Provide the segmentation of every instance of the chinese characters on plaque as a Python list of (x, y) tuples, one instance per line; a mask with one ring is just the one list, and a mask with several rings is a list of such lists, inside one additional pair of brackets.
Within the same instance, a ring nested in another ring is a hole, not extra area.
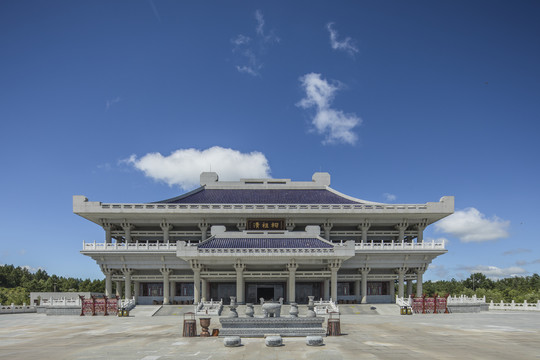
[(264, 220), (258, 219), (251, 220), (247, 220), (247, 230), (262, 230), (266, 231), (271, 230), (285, 230), (285, 220), (275, 219), (268, 219), (270, 220), (262, 219)]

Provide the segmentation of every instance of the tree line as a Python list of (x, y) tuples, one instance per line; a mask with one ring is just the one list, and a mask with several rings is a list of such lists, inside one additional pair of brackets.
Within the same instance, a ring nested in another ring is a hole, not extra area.
[[(448, 294), (457, 296), (461, 295), (482, 297), (486, 295), (486, 301), (502, 302), (521, 302), (525, 300), (530, 303), (540, 301), (540, 275), (536, 274), (524, 277), (510, 277), (496, 280), (492, 280), (482, 273), (476, 273), (464, 280), (453, 279), (449, 280), (427, 281), (423, 283), (423, 292), (430, 297), (436, 294), (442, 296)], [(29, 298), (30, 292), (105, 292), (105, 280), (96, 280), (60, 277), (56, 275), (50, 275), (45, 271), (40, 269), (35, 272), (31, 272), (26, 268), (9, 265), (0, 265), (0, 304), (29, 304)]]
[(105, 280), (97, 280), (83, 279), (68, 277), (68, 278), (55, 275), (50, 275), (45, 271), (40, 269), (35, 272), (31, 272), (27, 268), (10, 265), (0, 265), (0, 304), (9, 304), (13, 303), (19, 305), (24, 303), (29, 304), (30, 298), (30, 292), (99, 292), (103, 293), (105, 290)]
[(532, 276), (518, 277), (510, 277), (496, 280), (492, 280), (482, 273), (475, 273), (465, 280), (450, 279), (452, 280), (427, 281), (423, 283), (423, 291), (427, 296), (432, 296), (436, 293), (441, 296), (448, 294), (457, 296), (461, 295), (482, 297), (486, 296), (486, 302), (494, 301), (495, 302), (509, 302), (513, 301), (521, 303), (526, 300), (528, 303), (540, 301), (540, 275), (534, 273)]

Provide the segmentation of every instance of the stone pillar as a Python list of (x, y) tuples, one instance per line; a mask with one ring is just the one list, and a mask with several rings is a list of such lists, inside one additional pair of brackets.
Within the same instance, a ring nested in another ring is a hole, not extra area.
[(324, 300), (329, 300), (330, 296), (330, 279), (326, 278), (325, 280), (324, 278), (323, 292)]
[(121, 281), (116, 281), (116, 296), (120, 297), (121, 298), (122, 298), (122, 294)]
[(245, 304), (244, 293), (245, 286), (244, 281), (243, 272), (245, 268), (245, 264), (244, 264), (239, 260), (238, 259), (234, 265), (234, 267), (236, 271), (236, 300), (238, 304)]
[(176, 295), (176, 280), (175, 282), (174, 280), (170, 282), (171, 286), (170, 295), (170, 302), (173, 303), (174, 299), (174, 298)]
[(330, 232), (333, 226), (333, 224), (327, 220), (323, 225), (323, 227), (325, 235), (325, 239), (329, 241), (330, 241)]
[(333, 301), (337, 302), (337, 282), (338, 282), (337, 278), (337, 274), (339, 269), (341, 265), (341, 261), (339, 260), (335, 260), (330, 262), (331, 278), (331, 297)]
[(200, 302), (201, 298), (201, 279), (200, 275), (202, 267), (203, 266), (197, 262), (199, 261), (194, 260), (190, 260), (190, 265), (194, 273), (194, 302), (195, 304)]
[(201, 241), (203, 241), (207, 239), (207, 233), (209, 225), (208, 222), (207, 224), (204, 218), (202, 222), (198, 224), (198, 226), (201, 231)]
[(417, 280), (416, 297), (422, 297), (423, 293), (422, 285), (423, 281), (423, 274), (425, 270), (424, 268), (419, 268), (416, 270), (417, 274)]
[(358, 226), (358, 229), (361, 230), (362, 234), (361, 235), (361, 240), (364, 244), (365, 243), (368, 241), (367, 238), (368, 231), (371, 225), (371, 223), (366, 220)]
[(111, 243), (112, 241), (112, 237), (111, 233), (112, 229), (112, 224), (111, 224), (107, 222), (102, 222), (102, 225), (105, 231), (105, 239), (106, 243)]
[(423, 231), (425, 230), (426, 226), (427, 220), (424, 220), (423, 222), (416, 225), (417, 233), (417, 243), (422, 243), (423, 241)]
[(393, 281), (389, 281), (389, 285), (390, 293), (391, 302), (395, 302), (395, 280), (391, 280)]
[(407, 270), (406, 268), (400, 268), (396, 270), (396, 271), (398, 275), (398, 297), (403, 298), (404, 296), (404, 277)]
[(131, 293), (131, 278), (132, 270), (127, 268), (123, 270), (123, 273), (125, 277), (125, 290), (124, 297), (125, 299), (129, 299), (132, 297)]
[(105, 268), (102, 268), (102, 270), (105, 275), (105, 294), (108, 298), (109, 297), (113, 296), (112, 285), (112, 271)]
[(295, 299), (296, 274), (296, 269), (297, 271), (298, 266), (295, 260), (293, 259), (287, 264), (287, 268), (289, 272), (288, 285), (288, 301), (289, 303), (296, 302)]
[(135, 303), (138, 304), (138, 298), (140, 295), (140, 282), (138, 281), (134, 281), (134, 293)]
[(369, 271), (370, 273), (370, 268), (364, 267), (366, 268), (361, 268), (360, 271), (362, 276), (361, 281), (361, 303), (363, 304), (367, 303), (367, 278)]
[(163, 305), (169, 305), (170, 303), (170, 285), (169, 276), (172, 270), (165, 268), (160, 269), (160, 270), (163, 276)]
[(406, 281), (407, 283), (407, 297), (409, 297), (412, 293), (412, 286), (413, 288), (412, 280), (408, 280)]
[(169, 241), (169, 233), (171, 229), (172, 231), (173, 226), (171, 225), (164, 219), (161, 223), (160, 226), (163, 232), (163, 241), (164, 243), (168, 243)]
[(133, 230), (134, 226), (129, 223), (125, 221), (126, 222), (122, 223), (122, 227), (124, 231), (125, 235), (125, 242), (127, 243), (131, 243), (132, 241), (131, 230)]
[(361, 302), (361, 293), (360, 295), (361, 289), (361, 281), (359, 280), (355, 280), (354, 287), (354, 291), (356, 302), (359, 303)]
[(204, 279), (201, 279), (201, 299), (207, 301), (208, 301), (208, 297), (207, 293), (208, 289), (208, 283), (207, 279), (203, 278)]
[(405, 221), (402, 222), (394, 226), (399, 232), (399, 233), (397, 241), (399, 242), (403, 242), (405, 240), (405, 236), (404, 233), (408, 226), (408, 223)]

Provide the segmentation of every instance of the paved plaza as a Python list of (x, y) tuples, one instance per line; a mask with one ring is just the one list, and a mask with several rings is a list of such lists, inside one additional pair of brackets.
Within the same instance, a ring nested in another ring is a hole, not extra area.
[[(395, 315), (342, 315), (341, 322), (342, 336), (324, 338), (325, 345), (321, 347), (309, 347), (305, 345), (305, 338), (283, 338), (284, 346), (276, 348), (265, 347), (263, 338), (242, 338), (243, 346), (236, 348), (224, 348), (222, 338), (181, 338), (182, 316), (143, 316), (143, 312), (127, 318), (108, 317), (50, 316), (39, 314), (0, 315), (0, 359), (120, 359), (150, 360), (181, 359), (308, 359), (312, 360), (335, 359), (540, 359), (540, 312), (491, 312), (472, 314), (450, 314), (405, 316)], [(219, 328), (219, 317), (213, 317), (210, 329)]]

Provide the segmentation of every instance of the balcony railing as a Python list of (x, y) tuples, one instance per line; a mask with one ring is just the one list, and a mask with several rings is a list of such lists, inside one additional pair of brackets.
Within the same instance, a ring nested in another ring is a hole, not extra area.
[[(123, 243), (101, 243), (91, 242), (89, 243), (83, 242), (83, 251), (140, 251), (175, 252), (177, 249), (177, 243), (172, 243), (136, 242), (127, 244)], [(355, 243), (355, 251), (410, 251), (433, 250), (445, 250), (445, 242), (434, 241), (415, 243), (389, 241), (383, 242), (373, 242)], [(264, 253), (276, 253), (283, 252), (284, 249), (200, 249), (202, 253), (210, 254), (213, 253), (240, 253), (254, 251)], [(303, 253), (323, 253), (327, 252), (331, 253), (334, 249), (294, 249), (294, 252)], [(335, 243), (336, 247), (343, 244)], [(197, 246), (195, 243), (190, 246)]]
[(445, 250), (445, 242), (432, 240), (432, 241), (423, 242), (419, 243), (409, 242), (397, 242), (393, 241), (377, 242), (364, 242), (355, 244), (355, 251), (379, 251), (394, 250), (398, 251), (403, 250), (409, 251), (413, 250)]
[(93, 242), (89, 243), (83, 242), (83, 251), (157, 251), (172, 252), (176, 251), (177, 246), (176, 243), (154, 243), (146, 242), (122, 243), (99, 243)]

